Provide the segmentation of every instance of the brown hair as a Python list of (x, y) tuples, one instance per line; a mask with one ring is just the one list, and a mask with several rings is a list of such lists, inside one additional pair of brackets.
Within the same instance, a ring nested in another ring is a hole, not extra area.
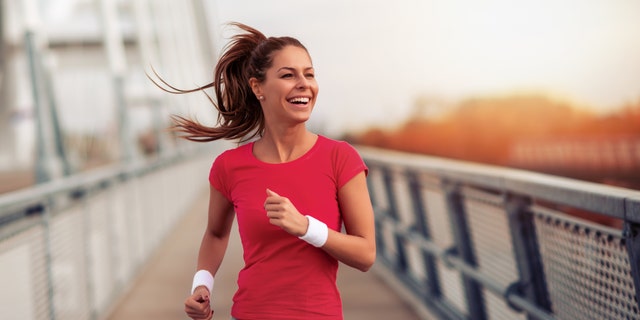
[(274, 53), (282, 49), (286, 46), (295, 46), (307, 50), (297, 39), (290, 37), (265, 37), (260, 31), (240, 23), (230, 23), (246, 32), (233, 36), (216, 65), (213, 82), (203, 86), (192, 89), (179, 89), (171, 85), (164, 80), (154, 71), (155, 75), (164, 86), (149, 78), (152, 82), (166, 92), (177, 94), (191, 93), (213, 87), (215, 94), (215, 101), (209, 96), (211, 102), (218, 111), (217, 126), (211, 128), (196, 121), (177, 115), (172, 116), (174, 124), (171, 128), (175, 131), (183, 133), (181, 137), (192, 141), (207, 142), (222, 139), (240, 139), (244, 141), (263, 134), (264, 130), (264, 118), (259, 101), (253, 93), (249, 84), (249, 79), (255, 77), (260, 83), (265, 80), (266, 70), (271, 67)]

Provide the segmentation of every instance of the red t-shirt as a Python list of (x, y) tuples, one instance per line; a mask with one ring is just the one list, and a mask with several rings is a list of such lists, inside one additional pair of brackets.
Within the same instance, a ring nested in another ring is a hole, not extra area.
[(232, 316), (242, 320), (291, 319), (342, 319), (342, 304), (336, 284), (338, 261), (323, 251), (286, 232), (279, 227), (270, 224), (263, 206), (268, 188), (290, 200), (300, 213), (310, 215), (323, 222), (331, 229), (341, 231), (342, 221), (337, 195), (338, 190), (357, 174), (367, 169), (362, 159), (354, 148), (347, 143), (320, 136), (312, 148), (300, 158), (287, 163), (271, 164), (260, 161), (252, 154), (253, 142), (221, 153), (213, 163), (209, 178), (211, 185), (223, 194), (234, 205), (243, 249), (244, 267), (238, 274), (238, 289), (233, 298)]

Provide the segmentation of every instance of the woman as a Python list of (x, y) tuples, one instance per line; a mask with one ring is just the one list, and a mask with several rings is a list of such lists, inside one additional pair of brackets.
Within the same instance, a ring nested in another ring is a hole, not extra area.
[[(342, 305), (336, 285), (338, 261), (366, 272), (375, 261), (374, 218), (366, 183), (367, 168), (355, 149), (346, 143), (332, 140), (308, 131), (305, 125), (310, 116), (318, 95), (318, 88), (310, 55), (299, 41), (290, 37), (266, 37), (258, 31), (245, 25), (235, 23), (243, 32), (234, 36), (216, 66), (213, 83), (194, 90), (166, 89), (174, 93), (184, 93), (214, 87), (216, 98), (215, 106), (219, 111), (219, 126), (211, 128), (182, 117), (176, 117), (176, 129), (186, 134), (185, 138), (196, 141), (210, 141), (220, 139), (257, 139), (225, 152), (216, 158), (210, 170), (210, 198), (207, 227), (201, 243), (191, 296), (185, 300), (185, 312), (193, 319), (210, 319), (214, 316), (209, 302), (216, 272), (221, 264), (226, 249), (233, 220), (236, 215), (243, 248), (245, 265), (238, 275), (238, 291), (234, 294), (232, 312), (233, 319), (342, 319)], [(343, 223), (346, 233), (340, 232)]]

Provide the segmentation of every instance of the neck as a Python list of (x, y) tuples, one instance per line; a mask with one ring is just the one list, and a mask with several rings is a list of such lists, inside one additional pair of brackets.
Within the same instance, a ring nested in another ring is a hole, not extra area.
[(282, 130), (278, 132), (271, 130), (265, 130), (265, 135), (254, 144), (254, 153), (257, 158), (263, 161), (273, 163), (282, 163), (294, 160), (305, 154), (315, 143), (317, 135), (309, 131), (303, 127), (296, 129), (292, 128), (287, 130)]

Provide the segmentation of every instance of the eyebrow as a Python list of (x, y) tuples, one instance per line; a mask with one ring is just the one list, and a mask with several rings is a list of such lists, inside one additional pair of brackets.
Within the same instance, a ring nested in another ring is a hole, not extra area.
[[(293, 71), (297, 70), (295, 68), (291, 67), (282, 67), (277, 70), (279, 72), (283, 70)], [(311, 67), (313, 66), (304, 68), (304, 71), (307, 71), (315, 68)]]

